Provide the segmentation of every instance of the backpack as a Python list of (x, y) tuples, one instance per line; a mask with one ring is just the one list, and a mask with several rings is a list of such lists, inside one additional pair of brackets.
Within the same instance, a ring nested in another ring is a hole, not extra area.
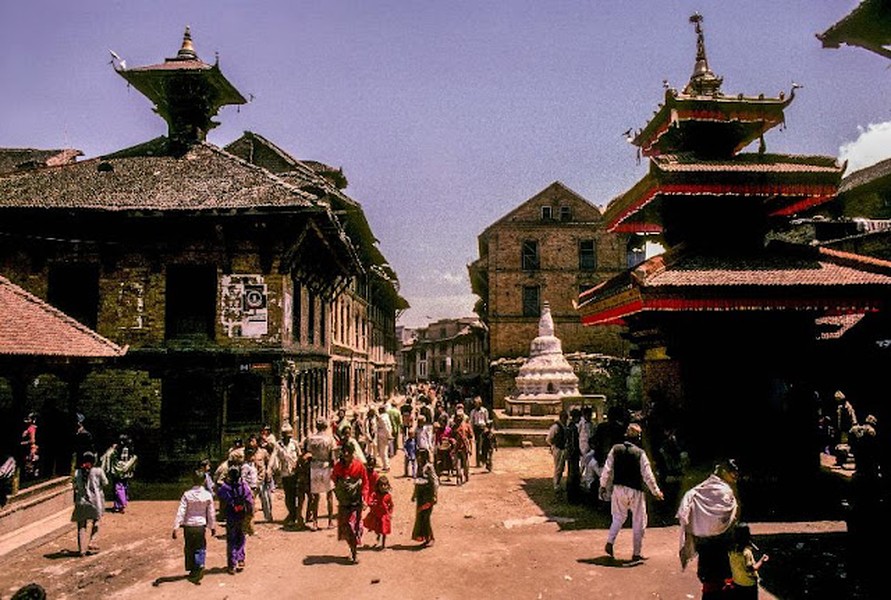
[(555, 424), (557, 425), (557, 430), (553, 438), (553, 443), (555, 447), (561, 450), (565, 449), (566, 443), (566, 437), (565, 426), (561, 423), (558, 420)]
[(237, 514), (241, 514), (245, 512), (247, 507), (246, 499), (242, 492), (240, 484), (235, 490), (235, 493), (232, 501), (230, 505), (233, 511)]
[(16, 461), (12, 456), (8, 456), (6, 460), (0, 466), (0, 481), (12, 480), (16, 469)]

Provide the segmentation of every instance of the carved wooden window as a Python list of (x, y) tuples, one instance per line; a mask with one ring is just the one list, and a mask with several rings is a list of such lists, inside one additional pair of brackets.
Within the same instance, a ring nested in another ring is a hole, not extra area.
[(579, 259), (579, 270), (586, 271), (591, 271), (596, 270), (597, 266), (596, 247), (596, 242), (592, 239), (585, 240), (580, 240), (578, 245)]
[(526, 271), (537, 270), (540, 268), (539, 253), (539, 246), (537, 240), (524, 240), (522, 244), (521, 259), (521, 268)]
[(540, 314), (540, 286), (523, 286), (522, 309), (522, 313), (524, 317), (538, 317)]

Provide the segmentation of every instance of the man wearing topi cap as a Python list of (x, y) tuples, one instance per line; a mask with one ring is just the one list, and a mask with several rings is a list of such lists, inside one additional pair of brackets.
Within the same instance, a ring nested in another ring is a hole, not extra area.
[(298, 517), (296, 501), (297, 497), (297, 469), (300, 450), (296, 441), (292, 438), (293, 428), (289, 423), (285, 422), (281, 428), (281, 438), (275, 444), (270, 463), (270, 468), (272, 472), (280, 476), (282, 489), (284, 493), (287, 514), (283, 525), (290, 526), (294, 525)]
[(640, 446), (641, 428), (638, 424), (632, 423), (627, 427), (624, 442), (613, 446), (608, 455), (600, 478), (601, 496), (602, 498), (612, 486), (611, 503), (612, 523), (609, 530), (605, 551), (611, 558), (614, 553), (613, 547), (616, 539), (629, 511), (632, 515), (633, 561), (643, 560), (642, 551), (642, 543), (647, 523), (647, 513), (644, 486), (659, 500), (663, 500), (664, 496), (657, 483), (648, 459)]

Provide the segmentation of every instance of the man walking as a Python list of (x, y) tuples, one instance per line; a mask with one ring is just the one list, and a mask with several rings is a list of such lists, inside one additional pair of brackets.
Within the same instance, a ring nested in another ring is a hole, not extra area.
[(292, 526), (297, 522), (298, 516), (296, 503), (297, 497), (297, 472), (299, 452), (298, 443), (292, 438), (293, 428), (289, 423), (283, 423), (281, 430), (281, 439), (277, 441), (270, 463), (270, 467), (274, 473), (279, 473), (281, 480), (281, 486), (284, 493), (287, 515), (284, 522), (284, 526)]
[(641, 430), (640, 425), (632, 423), (627, 429), (624, 442), (613, 446), (608, 455), (600, 479), (601, 497), (612, 487), (611, 502), (612, 522), (609, 531), (605, 551), (610, 557), (614, 557), (614, 543), (630, 510), (632, 517), (633, 552), (632, 561), (642, 561), (642, 543), (647, 523), (647, 514), (644, 484), (658, 500), (663, 500), (664, 496), (657, 483), (648, 459), (640, 446)]
[(559, 414), (558, 420), (553, 423), (547, 434), (546, 440), (551, 449), (551, 451), (554, 462), (553, 485), (555, 492), (559, 490), (565, 468), (566, 458), (565, 454), (567, 434), (566, 433), (568, 414), (564, 409)]
[(477, 396), (474, 399), (474, 407), (470, 413), (471, 424), (473, 429), (475, 454), (475, 466), (479, 467), (484, 457), (481, 456), (481, 437), (485, 430), (489, 419), (489, 414), (487, 408), (483, 406), (481, 397)]

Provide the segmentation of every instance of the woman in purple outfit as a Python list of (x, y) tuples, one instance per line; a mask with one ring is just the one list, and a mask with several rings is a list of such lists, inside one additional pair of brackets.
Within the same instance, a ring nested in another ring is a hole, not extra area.
[(227, 478), (218, 491), (218, 497), (225, 502), (226, 508), (225, 514), (227, 531), (227, 568), (229, 574), (242, 571), (245, 564), (245, 558), (246, 538), (244, 528), (245, 515), (252, 513), (254, 508), (252, 493), (246, 482), (241, 479), (240, 467), (234, 466), (229, 468)]

